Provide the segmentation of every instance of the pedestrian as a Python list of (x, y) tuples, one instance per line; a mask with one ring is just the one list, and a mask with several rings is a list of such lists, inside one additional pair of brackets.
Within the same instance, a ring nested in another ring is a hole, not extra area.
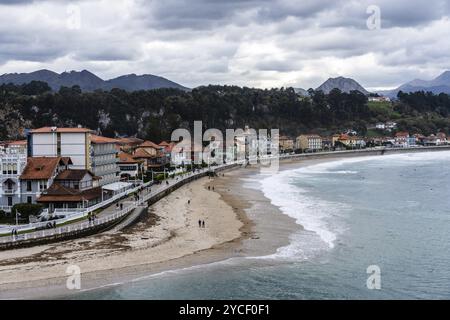
[(202, 227), (205, 228), (205, 221), (203, 219), (202, 223)]
[(213, 192), (214, 190), (214, 185), (212, 188)]
[(190, 204), (190, 200), (188, 200), (188, 204)]
[(199, 227), (203, 226), (202, 225), (202, 224), (201, 220), (198, 221)]
[(208, 186), (208, 190), (212, 189), (210, 188), (212, 187)]
[(55, 229), (57, 225), (56, 226), (56, 222), (55, 220), (53, 225)]
[(116, 209), (119, 209), (119, 203), (116, 203)]
[(91, 216), (88, 216), (89, 223), (90, 225), (92, 220)]
[[(11, 235), (14, 236), (15, 232), (15, 231), (13, 228), (11, 231)], [(199, 219), (199, 223), (200, 225), (200, 221)]]
[(120, 210), (123, 210), (123, 203), (120, 203)]

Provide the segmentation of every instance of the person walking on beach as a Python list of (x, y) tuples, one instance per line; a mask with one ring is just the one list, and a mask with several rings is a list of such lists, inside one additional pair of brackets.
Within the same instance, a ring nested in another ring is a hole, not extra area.
[(201, 228), (202, 224), (201, 220), (198, 220), (199, 227)]
[(205, 221), (203, 219), (202, 224), (202, 228), (205, 228)]

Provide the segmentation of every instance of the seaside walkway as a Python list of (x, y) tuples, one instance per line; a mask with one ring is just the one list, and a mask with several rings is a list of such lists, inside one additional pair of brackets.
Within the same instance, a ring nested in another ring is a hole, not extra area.
[[(210, 171), (222, 170), (236, 166), (235, 162), (233, 164), (227, 164), (214, 167), (196, 170), (195, 173), (190, 172), (171, 178), (162, 181), (160, 184), (146, 185), (141, 186), (136, 192), (126, 198), (111, 204), (96, 214), (96, 218), (92, 221), (87, 221), (87, 215), (78, 221), (69, 224), (57, 225), (56, 228), (51, 228), (27, 232), (16, 236), (12, 235), (4, 236), (0, 238), (0, 249), (4, 249), (9, 247), (13, 248), (20, 244), (26, 244), (30, 246), (35, 242), (42, 242), (36, 240), (55, 239), (59, 239), (63, 240), (65, 235), (74, 235), (83, 233), (87, 234), (90, 229), (94, 234), (105, 230), (109, 228), (116, 228), (120, 226), (122, 219), (138, 208), (147, 207), (147, 202), (155, 202), (171, 191), (186, 183), (204, 176)], [(139, 199), (135, 199), (135, 194), (137, 194)], [(127, 223), (124, 221), (123, 228)], [(118, 223), (116, 227), (113, 226)]]

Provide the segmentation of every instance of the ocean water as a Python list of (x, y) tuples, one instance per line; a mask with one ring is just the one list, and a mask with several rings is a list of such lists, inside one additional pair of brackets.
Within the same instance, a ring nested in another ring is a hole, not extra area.
[[(290, 235), (290, 244), (278, 249), (275, 254), (259, 257), (235, 258), (216, 263), (162, 273), (141, 278), (131, 282), (80, 293), (70, 298), (85, 299), (418, 299), (422, 298), (435, 299), (450, 298), (450, 152), (433, 152), (346, 159), (283, 171), (271, 176), (254, 178), (268, 199), (305, 228)], [(380, 289), (368, 289), (366, 282), (369, 276), (367, 268), (374, 265), (380, 269)]]

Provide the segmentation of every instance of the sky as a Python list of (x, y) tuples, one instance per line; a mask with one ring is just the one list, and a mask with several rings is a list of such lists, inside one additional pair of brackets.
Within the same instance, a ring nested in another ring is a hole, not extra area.
[(314, 89), (330, 77), (343, 76), (353, 78), (369, 90), (392, 88), (416, 78), (429, 80), (450, 69), (450, 4), (445, 0), (361, 0), (171, 0), (80, 0), (76, 1), (54, 0), (43, 1), (19, 0), (0, 0), (0, 73), (27, 72), (44, 69), (60, 72), (87, 69), (105, 80), (129, 73), (159, 75), (188, 87), (211, 84), (224, 84), (265, 88), (289, 86)]

